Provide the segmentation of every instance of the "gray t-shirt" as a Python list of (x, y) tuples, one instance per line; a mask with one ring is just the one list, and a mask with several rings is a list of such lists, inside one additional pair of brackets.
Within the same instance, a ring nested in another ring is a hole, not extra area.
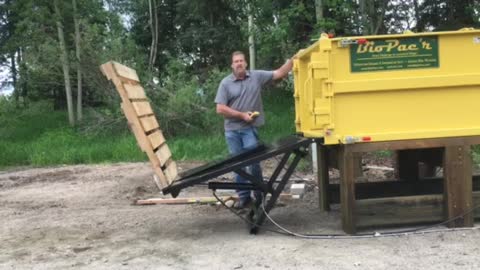
[(250, 111), (251, 112), (257, 111), (261, 114), (250, 123), (244, 121), (236, 118), (229, 118), (225, 117), (224, 124), (225, 130), (237, 130), (245, 128), (251, 125), (258, 127), (263, 125), (265, 121), (261, 93), (262, 87), (273, 79), (273, 71), (257, 70), (250, 70), (252, 71), (247, 71), (246, 76), (243, 80), (239, 80), (232, 74), (224, 78), (221, 82), (219, 86), (215, 100), (215, 103), (225, 105), (237, 111), (244, 112)]

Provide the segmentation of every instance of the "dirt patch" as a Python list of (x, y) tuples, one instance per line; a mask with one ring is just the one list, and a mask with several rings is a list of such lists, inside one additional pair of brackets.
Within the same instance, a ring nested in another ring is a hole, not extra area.
[[(147, 163), (122, 163), (110, 165), (85, 165), (13, 170), (0, 173), (0, 217), (2, 224), (0, 234), (0, 269), (252, 269), (478, 269), (480, 265), (479, 257), (480, 230), (442, 232), (398, 237), (334, 240), (330, 239), (314, 240), (283, 236), (269, 231), (278, 229), (268, 221), (259, 235), (249, 235), (245, 223), (225, 209), (217, 205), (168, 205), (136, 206), (131, 203), (138, 198), (163, 197), (157, 190), (152, 180), (152, 170)], [(318, 209), (315, 182), (312, 174), (297, 172), (292, 181), (307, 182), (307, 192), (303, 199), (285, 202), (283, 207), (277, 207), (270, 214), (277, 222), (292, 231), (316, 234), (342, 234), (338, 207), (329, 212), (322, 212)], [(202, 186), (182, 190), (181, 197), (211, 196), (211, 191)], [(199, 163), (179, 163), (182, 170), (197, 166)]]
[(58, 168), (52, 169), (45, 169), (38, 173), (34, 175), (28, 174), (22, 171), (14, 172), (7, 177), (0, 179), (0, 188), (9, 188), (22, 186), (37, 182), (58, 182), (63, 181), (68, 182), (77, 179), (77, 175), (86, 173), (91, 169), (78, 167), (73, 167), (75, 168), (65, 169)]

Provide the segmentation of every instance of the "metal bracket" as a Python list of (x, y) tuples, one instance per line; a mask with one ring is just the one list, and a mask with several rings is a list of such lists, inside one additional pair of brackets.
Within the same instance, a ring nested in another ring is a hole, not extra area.
[(357, 39), (353, 39), (345, 38), (340, 40), (339, 39), (338, 46), (342, 48), (343, 48), (347, 47), (352, 44), (358, 44), (358, 40)]

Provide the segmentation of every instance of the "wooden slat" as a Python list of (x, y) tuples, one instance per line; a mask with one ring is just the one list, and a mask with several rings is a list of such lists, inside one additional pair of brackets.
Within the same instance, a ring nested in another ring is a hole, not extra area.
[(130, 129), (133, 132), (139, 146), (142, 150), (144, 152), (148, 151), (150, 148), (150, 146), (148, 142), (142, 127), (137, 116), (136, 115), (131, 104), (126, 103), (122, 102), (121, 105), (122, 110), (127, 119)]
[(158, 184), (156, 185), (160, 184), (159, 188), (162, 189), (168, 186), (170, 183), (162, 170), (159, 166), (158, 161), (153, 153), (154, 152), (147, 152), (147, 154), (151, 162), (153, 169), (155, 173), (158, 177), (159, 178), (155, 179), (160, 181), (155, 183)]
[(159, 130), (158, 130), (153, 133), (149, 135), (148, 136), (150, 143), (151, 141), (152, 149), (156, 149), (157, 148), (164, 143), (165, 143), (165, 139), (161, 131)]
[(127, 93), (128, 98), (131, 99), (147, 99), (144, 89), (139, 85), (135, 85), (127, 83), (124, 83), (123, 85)]
[(116, 75), (114, 70), (113, 67), (112, 61), (105, 63), (100, 66), (100, 69), (102, 73), (106, 76), (108, 80), (113, 80)]
[(443, 207), (442, 209), (443, 200), (442, 195), (424, 195), (420, 196), (413, 196), (395, 197), (361, 200), (357, 200), (356, 204), (357, 208), (357, 226), (360, 227), (376, 226), (393, 225), (401, 225), (428, 222), (438, 222), (442, 221), (443, 215)]
[(153, 116), (151, 116), (140, 118), (140, 121), (142, 125), (144, 131), (147, 132), (148, 132), (154, 129), (159, 127), (158, 123), (155, 117), (155, 116), (151, 115)]
[(135, 70), (123, 65), (116, 62), (112, 62), (115, 70), (118, 76), (126, 79), (134, 81), (139, 82), (139, 79), (137, 74)]
[[(420, 179), (417, 181), (410, 181), (406, 179), (403, 181), (393, 181), (375, 182), (355, 183), (355, 199), (366, 199), (390, 197), (411, 196), (423, 195), (442, 194), (443, 192), (443, 178), (437, 177), (436, 178)], [(339, 192), (340, 188), (339, 184), (328, 184), (328, 193), (329, 203), (334, 204), (338, 204), (340, 201)], [(480, 192), (480, 175), (474, 175), (472, 178), (472, 186), (474, 191)]]
[(171, 158), (172, 155), (170, 150), (167, 144), (163, 144), (155, 153), (155, 154), (158, 158), (160, 161), (161, 166), (165, 165), (167, 161)]
[(153, 114), (153, 111), (149, 103), (150, 102), (144, 101), (140, 102), (132, 102), (132, 104), (138, 116), (143, 116)]
[(165, 170), (164, 171), (166, 177), (170, 184), (171, 183), (172, 183), (176, 178), (178, 174), (177, 170), (177, 166), (176, 164), (172, 159), (168, 164)]

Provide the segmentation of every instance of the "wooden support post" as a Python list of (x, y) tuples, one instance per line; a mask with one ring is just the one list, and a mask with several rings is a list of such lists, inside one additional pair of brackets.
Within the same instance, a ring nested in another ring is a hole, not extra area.
[(319, 192), (319, 206), (322, 211), (330, 211), (330, 206), (329, 201), (330, 201), (328, 189), (329, 185), (328, 161), (327, 148), (323, 145), (319, 143), (316, 143), (316, 152), (317, 156), (316, 160), (317, 162), (317, 171), (316, 173)]
[(338, 156), (339, 160), (340, 180), (340, 198), (341, 204), (342, 226), (343, 230), (348, 234), (356, 234), (355, 213), (355, 193), (354, 170), (354, 154), (351, 150), (349, 145), (343, 145), (339, 147), (339, 152)]
[(446, 219), (450, 219), (464, 214), (464, 216), (452, 221), (447, 224), (450, 227), (473, 227), (473, 214), (472, 212), (465, 214), (472, 206), (472, 165), (470, 153), (470, 146), (466, 144), (465, 145), (451, 146), (445, 147), (444, 160), (444, 200)]

